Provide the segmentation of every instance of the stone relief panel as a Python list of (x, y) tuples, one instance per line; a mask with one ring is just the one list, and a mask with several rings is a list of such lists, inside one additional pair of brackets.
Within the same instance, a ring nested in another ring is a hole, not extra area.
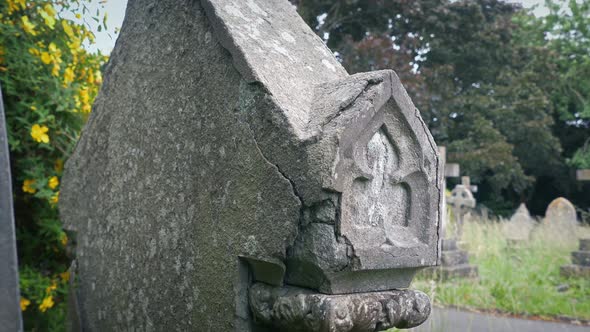
[(403, 261), (404, 267), (421, 266), (425, 264), (419, 257), (428, 246), (428, 239), (423, 230), (432, 222), (429, 218), (437, 206), (428, 193), (436, 178), (434, 166), (436, 162), (421, 155), (422, 147), (407, 120), (395, 103), (389, 101), (370, 121), (357, 140), (342, 149), (342, 167), (350, 168), (352, 176), (340, 181), (342, 193), (341, 216), (338, 227), (340, 235), (346, 238), (353, 245), (364, 269), (395, 268), (395, 257)]

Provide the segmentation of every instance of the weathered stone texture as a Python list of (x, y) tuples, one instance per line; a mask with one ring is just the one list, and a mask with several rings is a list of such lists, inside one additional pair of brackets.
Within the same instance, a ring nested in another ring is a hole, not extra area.
[(198, 324), (203, 330), (232, 330), (235, 326), (235, 308), (226, 304), (235, 302), (235, 293), (229, 290), (239, 288), (238, 255), (284, 259), (287, 246), (293, 242), (297, 226), (290, 221), (298, 219), (300, 204), (289, 181), (261, 154), (241, 110), (239, 86), (245, 82), (232, 65), (232, 59), (215, 39), (198, 1), (130, 1), (125, 22), (105, 74), (105, 81), (76, 151), (66, 167), (61, 209), (65, 225), (77, 231), (80, 289), (82, 317), (90, 330), (138, 329), (147, 331), (166, 326), (171, 330), (189, 330)]
[(116, 330), (152, 330), (251, 331), (252, 325), (247, 293), (254, 280), (279, 287), (285, 283), (329, 294), (345, 294), (407, 287), (417, 269), (437, 264), (442, 174), (434, 141), (395, 73), (388, 70), (349, 76), (319, 38), (308, 28), (287, 1), (263, 0), (159, 0), (130, 0), (122, 30), (105, 73), (105, 81), (75, 152), (67, 164), (59, 207), (66, 227), (77, 233), (78, 311), (82, 326), (89, 331)]

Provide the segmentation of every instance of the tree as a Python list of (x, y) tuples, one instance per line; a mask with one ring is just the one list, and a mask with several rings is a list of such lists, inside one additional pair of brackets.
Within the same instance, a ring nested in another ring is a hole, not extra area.
[[(298, 9), (319, 35), (327, 38), (327, 43), (340, 57), (344, 66), (351, 72), (389, 68), (395, 69), (426, 120), (438, 144), (448, 146), (449, 159), (461, 163), (463, 172), (482, 188), (478, 199), (500, 213), (508, 213), (520, 202), (534, 199), (538, 179), (548, 177), (558, 183), (568, 177), (560, 141), (552, 130), (556, 126), (552, 101), (547, 92), (557, 74), (555, 64), (547, 60), (551, 55), (549, 50), (520, 43), (518, 18), (532, 16), (517, 6), (496, 0), (447, 1), (441, 0), (352, 1), (298, 0)], [(540, 214), (543, 203), (541, 198), (533, 210)]]
[(20, 271), (21, 303), (27, 330), (62, 330), (69, 263), (66, 248), (69, 242), (67, 234), (62, 230), (56, 206), (59, 199), (59, 186), (64, 160), (68, 157), (76, 142), (82, 126), (91, 110), (91, 104), (102, 81), (100, 67), (107, 59), (102, 54), (89, 54), (82, 45), (93, 42), (94, 37), (85, 24), (79, 24), (65, 17), (79, 17), (88, 10), (84, 0), (57, 1), (41, 0), (7, 0), (0, 3), (0, 80), (4, 97), (13, 184)]

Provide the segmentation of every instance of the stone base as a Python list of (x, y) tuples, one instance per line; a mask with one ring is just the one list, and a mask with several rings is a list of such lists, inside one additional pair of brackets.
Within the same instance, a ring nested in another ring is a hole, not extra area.
[(575, 251), (571, 253), (572, 257), (572, 262), (574, 265), (589, 266), (590, 266), (590, 251)]
[(571, 265), (560, 266), (560, 272), (562, 276), (567, 277), (577, 277), (590, 278), (590, 266), (586, 266), (578, 265), (571, 264)]
[(421, 324), (429, 317), (431, 310), (430, 300), (427, 295), (419, 291), (411, 290), (393, 290), (376, 292), (336, 295), (330, 295), (317, 293), (307, 289), (287, 286), (283, 287), (276, 287), (261, 283), (256, 283), (249, 288), (250, 308), (253, 314), (255, 323), (263, 327), (272, 328), (272, 331), (297, 332), (346, 332), (350, 331), (361, 332), (381, 331), (393, 328), (411, 328)]

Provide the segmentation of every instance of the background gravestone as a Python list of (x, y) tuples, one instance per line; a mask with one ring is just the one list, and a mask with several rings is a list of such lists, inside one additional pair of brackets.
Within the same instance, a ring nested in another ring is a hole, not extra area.
[(535, 220), (531, 216), (525, 204), (521, 203), (519, 207), (512, 216), (509, 221), (505, 222), (502, 226), (502, 230), (504, 234), (508, 241), (514, 244), (521, 243), (524, 241), (529, 241), (530, 235), (536, 224)]
[[(578, 224), (576, 210), (574, 205), (570, 201), (562, 197), (560, 197), (553, 200), (548, 206), (546, 210), (545, 216), (540, 226), (536, 228), (534, 233), (554, 234), (552, 236), (554, 241), (562, 241), (570, 243), (574, 243), (577, 242), (578, 236)], [(535, 232), (538, 228), (539, 232)]]
[(125, 21), (105, 72), (105, 81), (74, 153), (66, 165), (59, 207), (65, 226), (76, 233), (77, 316), (85, 330), (159, 330), (246, 331), (287, 328), (309, 331), (364, 331), (420, 325), (430, 313), (429, 299), (420, 291), (406, 290), (418, 269), (437, 264), (440, 217), (442, 174), (434, 141), (396, 74), (390, 70), (348, 75), (324, 43), (308, 28), (289, 2), (270, 0), (231, 0), (173, 1), (131, 0), (128, 5)]

